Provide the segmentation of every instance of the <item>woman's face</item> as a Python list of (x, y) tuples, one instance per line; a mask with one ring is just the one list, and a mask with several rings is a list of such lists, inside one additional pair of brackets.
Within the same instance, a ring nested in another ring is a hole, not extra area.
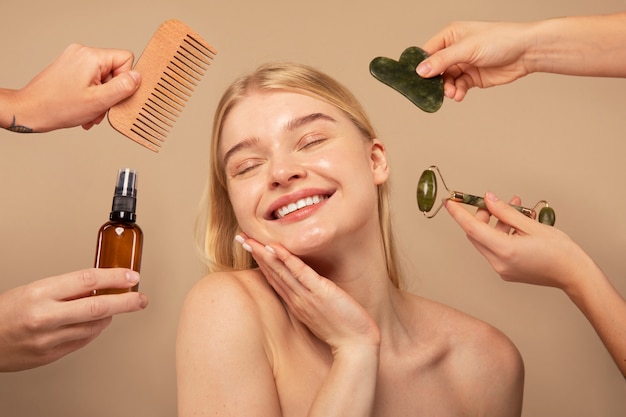
[(367, 139), (342, 111), (328, 103), (305, 95), (284, 91), (274, 91), (254, 94), (245, 98), (233, 107), (223, 123), (219, 151), (224, 166), (230, 200), (241, 230), (249, 236), (265, 244), (278, 242), (297, 255), (313, 254), (328, 247), (329, 243), (347, 239), (356, 243), (374, 230), (378, 233), (377, 185), (385, 181), (388, 175), (384, 147), (379, 141)]

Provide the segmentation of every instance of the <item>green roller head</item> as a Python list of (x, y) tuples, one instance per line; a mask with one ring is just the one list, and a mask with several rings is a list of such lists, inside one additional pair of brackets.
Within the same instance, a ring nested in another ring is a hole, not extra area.
[(418, 182), (417, 193), (417, 201), (419, 210), (425, 213), (430, 211), (435, 203), (437, 192), (437, 182), (434, 170), (427, 169), (422, 173)]
[(552, 207), (546, 206), (540, 210), (538, 217), (538, 221), (543, 224), (550, 225), (548, 226), (553, 226), (555, 223), (556, 218), (554, 209)]

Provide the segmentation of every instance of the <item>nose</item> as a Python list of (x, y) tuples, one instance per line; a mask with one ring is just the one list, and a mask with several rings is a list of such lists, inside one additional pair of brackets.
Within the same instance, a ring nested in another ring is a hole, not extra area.
[(295, 160), (287, 158), (283, 158), (279, 159), (274, 159), (271, 164), (269, 183), (271, 188), (284, 187), (289, 185), (294, 181), (306, 177), (306, 169)]

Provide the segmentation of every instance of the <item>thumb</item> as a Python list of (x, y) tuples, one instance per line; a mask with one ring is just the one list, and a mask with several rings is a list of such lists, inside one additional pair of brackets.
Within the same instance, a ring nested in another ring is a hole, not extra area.
[(467, 59), (463, 56), (461, 48), (460, 48), (455, 44), (440, 50), (434, 53), (429, 57), (424, 60), (417, 66), (417, 74), (424, 78), (429, 78), (443, 73), (448, 70), (452, 66), (463, 62)]
[(131, 70), (120, 74), (112, 78), (101, 86), (101, 92), (104, 100), (106, 100), (111, 106), (130, 96), (136, 92), (141, 82), (141, 73)]

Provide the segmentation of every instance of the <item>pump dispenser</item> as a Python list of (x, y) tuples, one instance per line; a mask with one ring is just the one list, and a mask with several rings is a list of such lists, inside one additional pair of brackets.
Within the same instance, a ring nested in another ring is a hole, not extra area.
[[(141, 229), (136, 223), (136, 204), (137, 190), (136, 186), (137, 174), (135, 170), (126, 168), (119, 170), (110, 214), (109, 221), (102, 225), (98, 233), (95, 263), (95, 268), (108, 268), (117, 267), (128, 268), (140, 272), (143, 240), (143, 233)], [(95, 290), (94, 295), (122, 293), (132, 291), (138, 291), (138, 284), (130, 288)]]

